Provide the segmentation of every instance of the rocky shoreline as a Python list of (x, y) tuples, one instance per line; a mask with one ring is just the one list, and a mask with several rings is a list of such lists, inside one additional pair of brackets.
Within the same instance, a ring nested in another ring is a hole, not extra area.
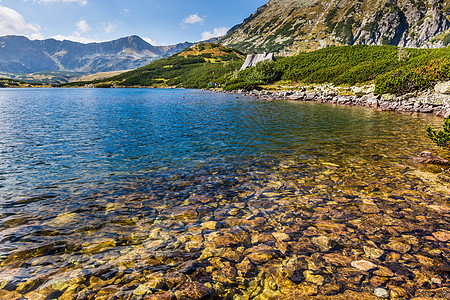
[(312, 101), (340, 105), (346, 105), (366, 107), (381, 111), (411, 112), (416, 113), (430, 113), (438, 116), (445, 117), (450, 116), (450, 94), (442, 93), (432, 90), (410, 93), (400, 96), (396, 96), (392, 94), (379, 95), (375, 95), (373, 86), (356, 87), (346, 88), (338, 88), (331, 85), (321, 85), (317, 86), (310, 86), (302, 87), (297, 90), (270, 91), (266, 90), (259, 91), (255, 90), (251, 91), (240, 90), (232, 92), (219, 91), (221, 92), (232, 93), (257, 97), (258, 99), (271, 101), (276, 100), (305, 101)]

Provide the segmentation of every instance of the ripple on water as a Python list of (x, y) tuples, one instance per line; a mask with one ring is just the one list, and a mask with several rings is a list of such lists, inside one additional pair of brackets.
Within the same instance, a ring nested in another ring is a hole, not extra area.
[[(30, 90), (0, 92), (1, 121), (0, 168), (4, 180), (0, 189), (7, 198), (1, 203), (0, 228), (0, 298), (22, 298), (101, 299), (113, 294), (120, 299), (147, 297), (151, 299), (170, 298), (302, 299), (352, 297), (356, 299), (374, 299), (381, 289), (393, 297), (445, 298), (449, 294), (448, 275), (450, 205), (446, 184), (438, 180), (436, 169), (416, 165), (408, 159), (426, 148), (432, 148), (423, 131), (427, 123), (438, 124), (440, 120), (427, 116), (409, 116), (369, 111), (365, 109), (289, 102), (263, 102), (192, 91), (124, 90), (43, 90), (38, 95)], [(7, 106), (19, 96), (23, 105)], [(33, 144), (32, 132), (40, 139)], [(179, 103), (181, 92), (186, 98)], [(27, 104), (31, 96), (38, 98)], [(35, 111), (47, 111), (44, 116)]]

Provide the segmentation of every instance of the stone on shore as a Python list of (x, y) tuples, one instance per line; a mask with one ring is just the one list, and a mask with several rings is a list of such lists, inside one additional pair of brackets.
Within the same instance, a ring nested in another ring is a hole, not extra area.
[(450, 94), (450, 81), (446, 82), (443, 82), (436, 85), (434, 89), (437, 93), (444, 94)]

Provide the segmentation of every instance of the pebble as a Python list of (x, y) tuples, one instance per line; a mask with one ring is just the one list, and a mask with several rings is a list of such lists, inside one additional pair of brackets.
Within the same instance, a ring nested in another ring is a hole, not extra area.
[(376, 288), (374, 292), (377, 297), (384, 298), (386, 299), (389, 298), (389, 292), (383, 288)]
[(373, 269), (377, 268), (377, 265), (369, 261), (363, 260), (358, 260), (360, 261), (355, 261), (351, 263), (351, 266), (358, 269), (362, 271), (369, 271)]

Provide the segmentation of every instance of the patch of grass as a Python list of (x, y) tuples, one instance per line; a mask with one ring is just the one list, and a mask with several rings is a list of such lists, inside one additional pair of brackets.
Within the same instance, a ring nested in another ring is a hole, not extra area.
[(446, 34), (448, 35), (444, 36), (443, 41), (444, 45), (447, 46), (450, 44), (450, 34)]

